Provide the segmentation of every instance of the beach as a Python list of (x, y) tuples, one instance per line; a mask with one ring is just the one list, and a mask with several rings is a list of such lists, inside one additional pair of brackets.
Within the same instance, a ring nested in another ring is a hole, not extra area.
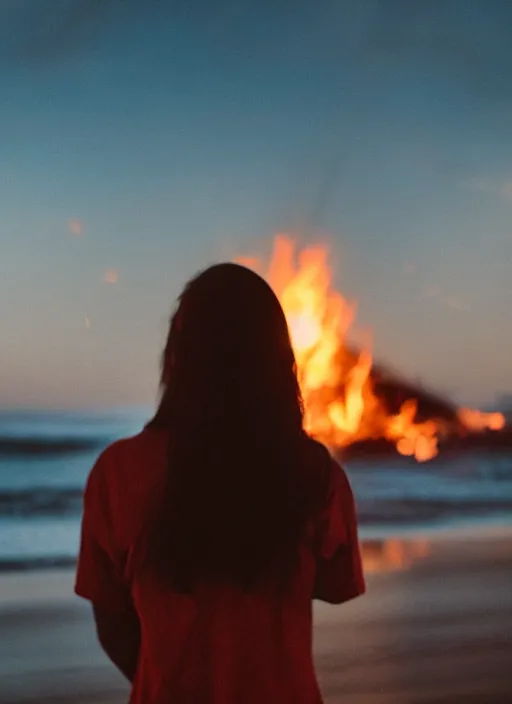
[[(314, 653), (319, 679), (326, 704), (345, 702), (354, 704), (504, 704), (512, 700), (512, 572), (510, 568), (512, 553), (512, 528), (487, 528), (437, 533), (408, 540), (402, 537), (380, 542), (375, 540), (363, 543), (368, 585), (367, 595), (340, 607), (315, 603)], [(89, 605), (74, 597), (72, 569), (3, 574), (0, 578), (0, 704), (40, 702), (47, 704), (120, 704), (127, 701), (128, 687), (103, 654), (96, 641)]]

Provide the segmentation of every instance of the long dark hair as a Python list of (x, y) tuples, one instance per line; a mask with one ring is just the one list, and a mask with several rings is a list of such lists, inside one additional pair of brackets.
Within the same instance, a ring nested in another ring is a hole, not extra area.
[(152, 563), (177, 591), (190, 591), (198, 581), (219, 580), (250, 589), (274, 573), (282, 584), (291, 576), (309, 516), (321, 500), (324, 483), (318, 468), (319, 448), (303, 431), (303, 410), (295, 360), (285, 316), (275, 293), (259, 275), (242, 266), (225, 262), (206, 269), (186, 285), (172, 319), (162, 362), (160, 406), (148, 427), (169, 429), (168, 474), (161, 509), (156, 516), (149, 544)]

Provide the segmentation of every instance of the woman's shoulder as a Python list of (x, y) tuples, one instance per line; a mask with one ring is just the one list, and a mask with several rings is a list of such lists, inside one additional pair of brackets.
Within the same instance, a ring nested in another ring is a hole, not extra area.
[(115, 440), (102, 450), (93, 466), (88, 479), (88, 485), (123, 482), (149, 464), (158, 465), (165, 455), (166, 441), (166, 434), (161, 431), (145, 428), (136, 434)]
[(165, 477), (165, 438), (158, 433), (144, 429), (138, 434), (117, 440), (109, 445), (101, 452), (90, 473), (85, 490), (84, 502), (97, 522), (110, 526), (109, 530), (115, 537), (115, 542), (119, 549), (129, 547), (140, 532), (147, 517), (158, 503)]
[(345, 472), (341, 463), (324, 444), (310, 437), (307, 440), (308, 463), (307, 464), (310, 470), (321, 477), (325, 497), (328, 504), (334, 493), (350, 490), (350, 486)]

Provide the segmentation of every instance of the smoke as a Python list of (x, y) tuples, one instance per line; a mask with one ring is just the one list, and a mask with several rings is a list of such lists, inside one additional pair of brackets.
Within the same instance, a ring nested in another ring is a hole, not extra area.
[(122, 0), (43, 0), (36, 2), (32, 0), (8, 0), (0, 5), (0, 53), (4, 59), (17, 60), (24, 62), (52, 59), (67, 55), (88, 44), (93, 38), (96, 32), (108, 21), (112, 11), (121, 6)]
[(404, 61), (413, 61), (417, 64), (439, 69), (484, 90), (489, 94), (502, 92), (508, 99), (512, 94), (512, 84), (509, 79), (512, 68), (512, 3), (507, 0), (467, 0), (463, 2), (456, 0), (376, 0), (367, 29), (363, 36), (362, 48), (370, 55)]
[(256, 59), (281, 52), (302, 64), (319, 59), (327, 64), (348, 60), (360, 65), (380, 68), (387, 62), (405, 65), (412, 63), (435, 70), (483, 90), (488, 96), (510, 98), (512, 93), (512, 2), (507, 0), (320, 0), (148, 0), (1, 0), (0, 5), (0, 58), (25, 63), (64, 59), (78, 51), (85, 51), (119, 25), (127, 22), (142, 23), (149, 19), (160, 25), (167, 23), (183, 23), (199, 32), (218, 33), (226, 51), (236, 53), (243, 47)]
[(181, 0), (6, 0), (0, 0), (0, 59), (9, 63), (36, 64), (64, 60), (73, 55), (84, 52), (95, 46), (97, 42), (119, 26), (131, 22), (137, 22), (153, 13), (157, 13), (166, 18), (181, 4)]
[(304, 1), (289, 0), (0, 0), (0, 57), (9, 61), (30, 62), (64, 59), (69, 55), (86, 49), (93, 45), (102, 34), (130, 22), (140, 23), (150, 19), (158, 25), (171, 22), (186, 24), (202, 31), (232, 34), (228, 39), (236, 39), (236, 29), (242, 30), (250, 38), (253, 18), (267, 17), (270, 26), (278, 16), (292, 22)]
[[(0, 0), (0, 58), (9, 62), (32, 63), (66, 59), (70, 55), (89, 49), (103, 36), (120, 25), (153, 19), (157, 24), (171, 22), (186, 22), (199, 28), (209, 27), (210, 23), (236, 17), (243, 17), (244, 12), (261, 6), (263, 10), (272, 8), (272, 0), (223, 0), (219, 2), (212, 0)], [(273, 0), (276, 6), (286, 5), (291, 9), (290, 3), (283, 0)]]

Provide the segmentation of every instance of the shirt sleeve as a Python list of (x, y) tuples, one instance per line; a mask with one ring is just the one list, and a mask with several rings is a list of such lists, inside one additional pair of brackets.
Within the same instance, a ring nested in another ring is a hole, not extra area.
[(342, 603), (363, 594), (366, 589), (358, 536), (357, 519), (354, 497), (348, 478), (339, 464), (333, 460), (330, 489), (326, 510), (321, 517), (317, 561), (317, 568), (314, 598), (337, 604)]
[(89, 476), (85, 490), (79, 554), (75, 584), (75, 593), (98, 606), (112, 610), (122, 610), (132, 603), (129, 585), (124, 577), (124, 568), (121, 557), (114, 544), (114, 533), (109, 498), (109, 489), (106, 472), (109, 456), (104, 452), (94, 466)]

